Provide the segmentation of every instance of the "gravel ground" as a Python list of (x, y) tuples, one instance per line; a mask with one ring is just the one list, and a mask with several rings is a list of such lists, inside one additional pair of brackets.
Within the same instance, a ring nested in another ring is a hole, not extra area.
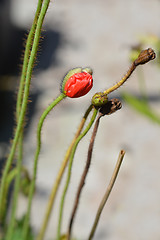
[[(58, 95), (60, 80), (68, 69), (78, 66), (91, 66), (94, 71), (94, 87), (88, 95), (79, 99), (67, 99), (58, 106), (48, 117), (43, 128), (43, 145), (39, 160), (37, 183), (37, 192), (34, 199), (32, 219), (36, 232), (40, 225), (45, 211), (45, 206), (53, 183), (62, 160), (84, 112), (88, 105), (93, 94), (111, 86), (123, 76), (129, 67), (129, 55), (130, 47), (138, 43), (139, 35), (151, 34), (160, 35), (160, 23), (159, 19), (160, 1), (156, 0), (129, 0), (106, 0), (80, 0), (63, 0), (51, 2), (45, 22), (44, 30), (57, 33), (59, 37), (58, 46), (51, 58), (51, 66), (36, 73), (32, 82), (32, 92), (41, 92), (31, 124), (25, 140), (25, 162), (32, 171), (33, 157), (36, 145), (36, 125), (40, 115), (48, 104)], [(159, 224), (160, 220), (160, 161), (160, 152), (159, 143), (160, 129), (158, 125), (141, 116), (129, 108), (126, 104), (122, 102), (123, 108), (111, 116), (103, 118), (100, 125), (94, 149), (92, 163), (83, 193), (73, 229), (74, 235), (79, 239), (86, 239), (90, 230), (100, 201), (104, 193), (120, 150), (125, 148), (126, 154), (115, 186), (104, 210), (94, 239), (101, 240), (136, 240), (160, 240), (160, 234)], [(63, 230), (65, 232), (77, 186), (80, 177), (85, 163), (90, 133), (81, 143), (76, 154), (71, 183), (65, 206)], [(12, 0), (12, 19), (15, 25), (26, 28), (31, 24), (35, 7), (37, 1), (25, 0)], [(158, 96), (160, 88), (159, 76), (160, 71), (155, 64), (151, 63), (142, 67), (146, 81), (148, 96)], [(60, 193), (57, 199), (46, 236), (47, 240), (54, 236), (56, 232)], [(125, 86), (113, 96), (119, 96), (121, 91), (125, 90), (139, 95), (138, 71), (136, 71)], [(25, 211), (25, 199), (21, 196), (19, 216)], [(149, 102), (160, 114), (160, 104), (159, 100)], [(46, 42), (50, 47), (55, 40), (50, 37)]]

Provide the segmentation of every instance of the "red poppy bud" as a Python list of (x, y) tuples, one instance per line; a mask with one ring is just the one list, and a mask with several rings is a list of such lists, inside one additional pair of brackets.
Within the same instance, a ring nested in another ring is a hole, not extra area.
[(85, 68), (83, 71), (83, 68), (81, 72), (74, 73), (65, 83), (64, 88), (64, 94), (69, 97), (72, 98), (77, 98), (83, 96), (89, 92), (93, 85), (93, 79), (91, 74), (89, 74), (93, 72), (90, 71), (90, 73)]

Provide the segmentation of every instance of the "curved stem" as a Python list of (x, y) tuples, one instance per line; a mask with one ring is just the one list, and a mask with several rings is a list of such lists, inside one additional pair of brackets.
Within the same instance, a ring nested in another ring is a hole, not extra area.
[(80, 195), (82, 191), (83, 185), (84, 187), (86, 177), (90, 167), (92, 156), (93, 151), (93, 147), (95, 140), (98, 128), (100, 121), (100, 117), (101, 119), (102, 115), (100, 112), (96, 120), (93, 131), (90, 142), (88, 150), (87, 160), (86, 163), (83, 173), (81, 177), (80, 184), (79, 184), (75, 200), (71, 215), (71, 217), (69, 223), (67, 238), (67, 240), (70, 240), (71, 238), (73, 222), (75, 217), (76, 211), (77, 211), (80, 198)]
[(36, 177), (37, 173), (37, 169), (38, 159), (41, 147), (41, 132), (44, 121), (46, 117), (49, 113), (60, 101), (66, 97), (66, 95), (64, 95), (63, 93), (59, 95), (59, 97), (54, 100), (47, 108), (42, 114), (38, 124), (37, 131), (37, 148), (35, 154), (34, 162), (33, 173), (33, 177), (30, 188), (29, 192), (28, 205), (27, 212), (25, 218), (23, 229), (23, 240), (25, 240), (27, 237), (28, 229), (29, 225), (29, 221), (31, 209), (31, 206), (34, 192), (35, 186)]
[(118, 175), (118, 173), (120, 169), (120, 167), (122, 163), (125, 153), (124, 149), (123, 151), (122, 149), (119, 154), (119, 156), (114, 170), (108, 186), (104, 196), (99, 206), (96, 216), (94, 223), (91, 230), (90, 234), (88, 238), (88, 240), (91, 240), (93, 237), (97, 227), (102, 211), (108, 199), (114, 184)]
[(136, 68), (137, 67), (134, 62), (133, 62), (131, 66), (123, 78), (117, 83), (116, 84), (105, 91), (104, 90), (104, 94), (108, 95), (110, 93), (114, 91), (123, 85), (127, 79), (128, 79)]
[(116, 84), (112, 87), (104, 91), (104, 94), (108, 95), (110, 93), (114, 91), (124, 84), (125, 82), (131, 75), (138, 65), (142, 65), (150, 61), (155, 59), (156, 55), (153, 49), (149, 48), (145, 50), (142, 50), (136, 60), (134, 61), (124, 77)]
[(57, 177), (52, 188), (51, 192), (47, 206), (45, 216), (40, 230), (38, 235), (36, 239), (38, 240), (42, 240), (44, 237), (48, 223), (53, 207), (54, 202), (56, 197), (57, 192), (60, 185), (63, 174), (68, 162), (71, 152), (71, 151), (76, 140), (80, 134), (84, 125), (89, 114), (92, 109), (92, 105), (90, 105), (83, 117), (81, 122), (78, 128), (74, 138), (71, 143), (67, 151), (64, 159), (62, 163), (59, 171), (57, 175)]
[(71, 175), (72, 166), (73, 160), (78, 144), (80, 141), (87, 133), (90, 129), (96, 117), (98, 110), (96, 109), (95, 108), (91, 119), (89, 123), (85, 129), (79, 136), (76, 140), (72, 149), (72, 150), (69, 163), (68, 169), (68, 173), (66, 182), (61, 199), (60, 207), (59, 218), (57, 232), (57, 238), (55, 239), (59, 240), (61, 235), (62, 216), (63, 214), (64, 204), (67, 191), (69, 186)]

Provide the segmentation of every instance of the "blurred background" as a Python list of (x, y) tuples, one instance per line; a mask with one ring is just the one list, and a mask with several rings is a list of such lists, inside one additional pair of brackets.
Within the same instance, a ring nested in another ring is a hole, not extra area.
[[(140, 45), (141, 40), (145, 47), (151, 47), (156, 50), (158, 56), (158, 48), (153, 39), (159, 42), (160, 32), (160, 0), (136, 0), (132, 1), (122, 0), (67, 0), (51, 1), (47, 16), (45, 20), (36, 64), (32, 80), (30, 99), (25, 135), (24, 158), (24, 163), (31, 172), (33, 165), (33, 158), (36, 146), (36, 125), (41, 114), (46, 107), (59, 93), (61, 80), (69, 69), (80, 66), (84, 67), (89, 66), (93, 68), (94, 85), (91, 91), (84, 97), (77, 99), (67, 99), (52, 111), (47, 118), (43, 127), (42, 150), (40, 154), (37, 181), (37, 189), (32, 210), (32, 221), (34, 230), (38, 231), (43, 218), (48, 197), (57, 173), (66, 151), (73, 137), (79, 123), (95, 92), (104, 90), (120, 80), (129, 68), (131, 57), (131, 50)], [(160, 128), (159, 124), (140, 114), (123, 101), (122, 96), (123, 90), (137, 97), (141, 97), (139, 78), (139, 74), (143, 74), (145, 81), (145, 92), (147, 96), (149, 105), (160, 117), (160, 66), (154, 61), (138, 68), (122, 88), (111, 95), (122, 100), (122, 109), (116, 113), (102, 119), (95, 144), (91, 168), (82, 195), (73, 231), (75, 236), (79, 239), (86, 239), (90, 231), (98, 206), (107, 186), (120, 150), (124, 149), (126, 153), (117, 181), (102, 215), (95, 237), (98, 240), (133, 240), (137, 239), (144, 240), (160, 240), (160, 231), (159, 227), (160, 219), (160, 149), (159, 144)], [(16, 96), (21, 70), (25, 41), (35, 13), (37, 1), (33, 0), (0, 0), (0, 104), (1, 108), (0, 119), (0, 164), (2, 164), (8, 151), (9, 142), (12, 137), (14, 122), (14, 115)], [(67, 196), (66, 207), (64, 214), (63, 230), (65, 232), (70, 215), (77, 187), (86, 159), (88, 146), (91, 135), (91, 131), (79, 146), (76, 154), (70, 189)], [(60, 191), (55, 205), (46, 236), (46, 239), (53, 239), (56, 231), (59, 206)], [(22, 216), (26, 209), (26, 198), (21, 196), (18, 216)]]

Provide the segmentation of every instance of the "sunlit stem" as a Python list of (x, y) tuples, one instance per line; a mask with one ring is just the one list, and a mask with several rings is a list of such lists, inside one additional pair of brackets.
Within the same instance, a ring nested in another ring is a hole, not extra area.
[(47, 206), (44, 219), (39, 233), (36, 239), (38, 240), (42, 240), (44, 237), (48, 223), (50, 216), (52, 212), (53, 207), (58, 189), (60, 185), (62, 178), (64, 172), (68, 162), (71, 152), (76, 140), (80, 134), (82, 130), (87, 118), (89, 114), (92, 109), (92, 105), (90, 105), (83, 117), (81, 122), (74, 137), (74, 138), (71, 143), (67, 151), (64, 159), (61, 165), (59, 172), (58, 171), (57, 177), (52, 188)]
[(76, 140), (72, 149), (72, 150), (71, 154), (68, 168), (68, 172), (66, 182), (61, 199), (60, 207), (59, 218), (57, 231), (57, 235), (56, 239), (59, 240), (61, 235), (61, 229), (63, 213), (64, 205), (65, 200), (67, 191), (69, 186), (71, 175), (72, 166), (75, 153), (75, 152), (77, 148), (78, 144), (80, 141), (87, 133), (90, 129), (92, 125), (93, 124), (97, 114), (98, 110), (96, 109), (94, 109), (92, 117), (89, 123), (85, 129), (79, 136)]
[(118, 173), (120, 169), (120, 167), (122, 163), (125, 153), (124, 149), (123, 151), (122, 149), (119, 154), (119, 156), (114, 170), (108, 186), (104, 196), (103, 197), (98, 209), (97, 212), (94, 223), (91, 230), (90, 234), (87, 240), (91, 240), (93, 237), (97, 227), (102, 211), (109, 197), (115, 182), (118, 175)]

